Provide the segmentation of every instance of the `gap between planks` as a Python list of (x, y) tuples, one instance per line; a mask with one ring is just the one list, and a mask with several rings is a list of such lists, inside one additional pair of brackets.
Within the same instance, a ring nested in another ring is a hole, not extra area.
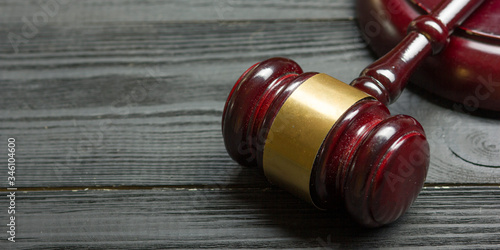
[[(248, 190), (267, 190), (271, 188), (279, 188), (271, 186), (257, 187), (258, 186), (248, 185), (229, 184), (227, 185), (161, 185), (141, 186), (137, 185), (103, 186), (73, 186), (51, 187), (19, 187), (15, 188), (15, 191), (23, 192), (50, 191), (76, 191), (99, 190), (142, 190), (165, 189), (181, 189), (204, 190), (212, 190), (216, 189), (221, 190), (233, 190), (237, 189)], [(469, 187), (500, 187), (500, 183), (425, 183), (423, 188), (434, 188)], [(11, 188), (0, 188), (0, 192), (14, 191)]]

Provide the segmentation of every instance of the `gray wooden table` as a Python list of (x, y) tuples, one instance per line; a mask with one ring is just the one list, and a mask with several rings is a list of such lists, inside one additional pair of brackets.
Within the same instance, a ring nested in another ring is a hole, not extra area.
[[(99, 249), (148, 248), (227, 248), (420, 247), (498, 248), (500, 244), (500, 114), (478, 112), (471, 114), (457, 110), (452, 103), (411, 86), (391, 108), (392, 112), (412, 115), (425, 126), (432, 150), (430, 169), (424, 190), (407, 214), (396, 223), (376, 230), (359, 229), (342, 211), (322, 212), (268, 183), (258, 170), (243, 168), (232, 161), (226, 153), (221, 136), (220, 123), (224, 102), (234, 82), (245, 69), (256, 62), (274, 56), (290, 57), (300, 63), (306, 71), (325, 72), (349, 83), (374, 58), (361, 39), (356, 23), (353, 2), (348, 0), (314, 1), (284, 0), (268, 1), (216, 0), (139, 1), (125, 0), (98, 1), (54, 0), (46, 1), (4, 0), (0, 3), (0, 163), (1, 192), (0, 207), (0, 249), (81, 248)], [(8, 187), (15, 188), (15, 244), (7, 240), (10, 221)], [(15, 182), (8, 186), (8, 138), (15, 138)]]

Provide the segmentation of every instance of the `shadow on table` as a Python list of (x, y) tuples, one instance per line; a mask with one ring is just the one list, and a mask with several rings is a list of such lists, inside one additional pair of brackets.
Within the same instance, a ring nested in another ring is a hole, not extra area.
[[(251, 213), (245, 216), (251, 216), (252, 220), (247, 223), (253, 223), (264, 230), (269, 230), (276, 233), (276, 241), (280, 238), (285, 238), (289, 241), (295, 242), (295, 246), (312, 247), (344, 247), (361, 246), (365, 247), (376, 246), (380, 246), (387, 238), (392, 237), (393, 232), (397, 231), (404, 220), (404, 216), (400, 221), (381, 228), (372, 229), (361, 227), (353, 220), (342, 206), (332, 211), (322, 211), (288, 193), (274, 186), (270, 186), (262, 188), (253, 188), (243, 189), (239, 192), (234, 193), (235, 198), (241, 202), (240, 204), (250, 209)], [(248, 180), (248, 176), (244, 176), (246, 171), (242, 171), (235, 181), (236, 183), (240, 179), (244, 179)], [(262, 174), (259, 178), (265, 178)]]

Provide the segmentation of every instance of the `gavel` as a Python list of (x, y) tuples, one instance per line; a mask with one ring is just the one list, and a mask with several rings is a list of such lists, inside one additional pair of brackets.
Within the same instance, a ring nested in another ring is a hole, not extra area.
[(321, 209), (327, 210), (343, 205), (355, 221), (366, 227), (378, 227), (393, 222), (403, 215), (417, 197), (423, 186), (428, 171), (430, 151), (424, 130), (417, 120), (407, 115), (391, 115), (386, 106), (397, 100), (413, 72), (426, 57), (438, 54), (445, 49), (452, 32), (485, 1), (479, 0), (443, 0), (430, 14), (419, 16), (410, 23), (407, 35), (397, 46), (384, 56), (363, 70), (361, 74), (348, 85), (326, 74), (311, 72), (304, 73), (296, 62), (285, 58), (272, 58), (256, 64), (244, 72), (233, 87), (225, 104), (222, 120), (222, 131), (227, 152), (235, 161), (244, 166), (255, 166), (261, 168), (269, 181), (285, 189)]

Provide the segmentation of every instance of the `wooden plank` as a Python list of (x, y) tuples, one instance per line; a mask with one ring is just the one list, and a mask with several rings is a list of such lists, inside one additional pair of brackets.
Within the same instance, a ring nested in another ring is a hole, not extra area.
[[(243, 169), (235, 164), (225, 153), (220, 131), (220, 120), (225, 99), (235, 80), (247, 67), (260, 60), (279, 55), (294, 58), (307, 70), (326, 72), (348, 83), (372, 60), (352, 21), (334, 21), (296, 22), (280, 21), (275, 22), (207, 23), (131, 23), (68, 25), (47, 25), (45, 34), (35, 38), (23, 46), (18, 54), (10, 54), (11, 47), (2, 47), (0, 64), (3, 68), (0, 85), (3, 95), (13, 97), (0, 99), (0, 142), (14, 136), (18, 141), (19, 185), (29, 187), (60, 186), (167, 185), (233, 185), (235, 176), (245, 175), (244, 183), (259, 186), (265, 185), (265, 180), (255, 170)], [(435, 97), (412, 90), (405, 92), (398, 102), (391, 107), (392, 112), (409, 114), (420, 120), (426, 130), (433, 150), (428, 183), (497, 183), (500, 179), (500, 168), (495, 167), (500, 160), (498, 134), (500, 121), (452, 111), (452, 104), (435, 104)], [(489, 139), (483, 143), (467, 138), (479, 132), (483, 133), (475, 137)], [(5, 162), (7, 157), (2, 153), (0, 161)], [(469, 151), (475, 154), (463, 156)]]
[(354, 2), (347, 0), (338, 0), (334, 1), (322, 0), (312, 2), (304, 0), (278, 0), (254, 1), (232, 0), (171, 0), (167, 1), (161, 0), (147, 0), (138, 2), (131, 0), (111, 0), (103, 2), (96, 0), (81, 1), (75, 0), (40, 1), (24, 0), (4, 0), (1, 7), (4, 13), (9, 13), (0, 17), (0, 23), (20, 22), (23, 17), (31, 17), (42, 11), (48, 14), (48, 22), (61, 24), (69, 23), (114, 22), (118, 22), (195, 21), (220, 20), (241, 20), (320, 19), (352, 19), (354, 15)]
[[(224, 101), (234, 81), (244, 69), (256, 62), (274, 56), (285, 56), (297, 60), (306, 71), (326, 72), (348, 83), (373, 59), (360, 37), (353, 19), (353, 1), (344, 0), (328, 1), (283, 0), (254, 2), (238, 0), (152, 0), (66, 1), (20, 45), (11, 44), (12, 34), (23, 35), (23, 28), (36, 14), (43, 19), (44, 4), (51, 1), (30, 1), (4, 0), (0, 5), (4, 15), (0, 16), (0, 91), (0, 145), (0, 162), (6, 162), (6, 139), (16, 137), (16, 188), (17, 243), (0, 242), (0, 249), (79, 248), (263, 248), (374, 247), (399, 248), (404, 246), (425, 248), (496, 248), (500, 243), (499, 218), (500, 143), (498, 136), (500, 121), (495, 115), (477, 116), (455, 111), (452, 104), (414, 88), (406, 91), (390, 111), (413, 115), (422, 122), (430, 140), (432, 155), (427, 187), (407, 214), (396, 224), (376, 230), (359, 229), (340, 208), (331, 214), (320, 211), (279, 189), (271, 188), (259, 171), (240, 167), (228, 157), (221, 138), (220, 123)], [(6, 187), (5, 172), (1, 176), (0, 187)], [(0, 221), (8, 221), (8, 213), (0, 213)], [(473, 183), (468, 188), (455, 183)]]
[[(140, 23), (111, 23), (81, 24), (67, 23), (59, 25), (48, 25), (44, 27), (44, 33), (20, 44), (18, 53), (14, 53), (11, 42), (7, 36), (0, 37), (4, 46), (0, 47), (2, 59), (1, 64), (6, 70), (15, 72), (5, 74), (5, 79), (16, 79), (20, 74), (36, 70), (49, 70), (54, 79), (78, 75), (61, 72), (71, 70), (85, 68), (88, 73), (86, 77), (111, 73), (128, 75), (138, 72), (144, 73), (143, 66), (160, 66), (198, 62), (244, 62), (250, 59), (254, 60), (278, 55), (291, 57), (306, 56), (322, 56), (333, 60), (339, 57), (345, 61), (357, 56), (369, 57), (369, 52), (361, 49), (366, 47), (359, 35), (354, 21), (296, 21), (214, 22), (193, 23), (189, 22), (170, 23), (166, 22)], [(15, 23), (14, 27), (21, 30), (24, 24)], [(33, 79), (32, 74), (24, 74), (25, 79)], [(35, 78), (47, 77), (47, 74), (41, 74)], [(108, 71), (103, 71), (103, 67)]]
[[(34, 191), (16, 193), (16, 243), (0, 242), (1, 248), (11, 247), (22, 248), (104, 248), (108, 249), (141, 248), (295, 248), (330, 247), (337, 248), (354, 247), (371, 248), (375, 247), (394, 248), (405, 247), (432, 248), (496, 248), (500, 243), (500, 187), (430, 187), (425, 189), (407, 214), (397, 223), (375, 230), (362, 229), (357, 226), (340, 210), (329, 213), (320, 211), (278, 189), (201, 189), (197, 188), (183, 189), (100, 190)], [(0, 214), (0, 221), (7, 221), (5, 212)]]
[[(229, 185), (242, 182), (247, 184), (264, 185), (265, 179), (254, 169), (241, 168), (228, 157), (223, 144), (220, 129), (222, 102), (193, 102), (169, 105), (143, 106), (122, 109), (100, 108), (11, 112), (10, 118), (3, 118), (1, 124), (3, 133), (0, 137), (0, 141), (7, 141), (8, 135), (17, 139), (18, 186), (75, 186), (144, 185), (185, 185), (192, 184)], [(438, 126), (427, 126), (423, 123), (427, 130), (433, 151), (428, 183), (498, 183), (499, 177), (497, 168), (478, 166), (464, 161), (456, 156), (449, 148), (452, 142), (442, 137), (443, 133), (459, 133), (464, 130), (446, 130)], [(462, 115), (456, 115), (464, 120), (460, 125), (469, 125), (470, 131), (476, 131), (479, 118)], [(494, 132), (498, 127), (488, 127), (485, 121), (482, 132)], [(433, 114), (437, 120), (440, 114), (434, 107)], [(7, 162), (6, 154), (0, 156), (0, 161)], [(236, 180), (241, 175), (246, 178)], [(472, 146), (464, 143), (463, 147)]]
[[(28, 44), (30, 53), (5, 54), (3, 81), (2, 88), (6, 96), (16, 96), (16, 100), (1, 99), (0, 124), (4, 136), (14, 136), (18, 141), (18, 184), (22, 186), (155, 185), (184, 185), (193, 184), (230, 185), (235, 176), (249, 176), (243, 183), (259, 185), (265, 184), (265, 179), (254, 170), (242, 169), (227, 156), (221, 139), (220, 122), (224, 102), (233, 82), (245, 67), (272, 55), (276, 42), (291, 44), (281, 49), (283, 56), (301, 57), (314, 64), (318, 43), (330, 54), (322, 58), (343, 62), (348, 57), (363, 61), (368, 60), (366, 51), (357, 52), (356, 46), (363, 46), (352, 22), (278, 22), (274, 23), (253, 23), (234, 25), (221, 25), (217, 23), (199, 24), (186, 23), (166, 26), (162, 23), (133, 26), (129, 24), (107, 25), (90, 25), (93, 34), (79, 32), (80, 28), (72, 28), (70, 35), (64, 37), (64, 30), (53, 26), (50, 34)], [(62, 44), (67, 37), (80, 42), (62, 48), (53, 44)], [(340, 43), (341, 39), (358, 40), (357, 44), (346, 46)], [(308, 39), (289, 31), (291, 27), (296, 27), (295, 32), (312, 35)], [(353, 75), (358, 74), (345, 64), (343, 70)], [(257, 55), (256, 47), (267, 48), (263, 55)], [(155, 59), (159, 49), (169, 54)], [(255, 36), (255, 42), (244, 42), (249, 36)], [(120, 47), (102, 45), (123, 43)], [(203, 39), (212, 46), (203, 45)], [(324, 42), (333, 37), (333, 42)], [(198, 55), (205, 55), (203, 60)]]
[[(7, 141), (6, 135), (16, 138), (17, 186), (63, 186), (156, 185), (206, 184), (217, 185), (227, 185), (240, 174), (246, 175), (246, 183), (263, 183), (265, 178), (255, 178), (258, 173), (255, 169), (243, 169), (228, 158), (223, 145), (220, 129), (220, 103), (187, 103), (185, 104), (132, 108), (124, 117), (110, 118), (110, 113), (99, 113), (99, 109), (79, 110), (76, 118), (71, 115), (76, 110), (54, 110), (51, 114), (43, 113), (29, 121), (1, 123), (5, 126), (16, 124), (16, 130), (3, 129), (2, 141)], [(7, 161), (6, 157), (2, 156), (3, 161)]]

